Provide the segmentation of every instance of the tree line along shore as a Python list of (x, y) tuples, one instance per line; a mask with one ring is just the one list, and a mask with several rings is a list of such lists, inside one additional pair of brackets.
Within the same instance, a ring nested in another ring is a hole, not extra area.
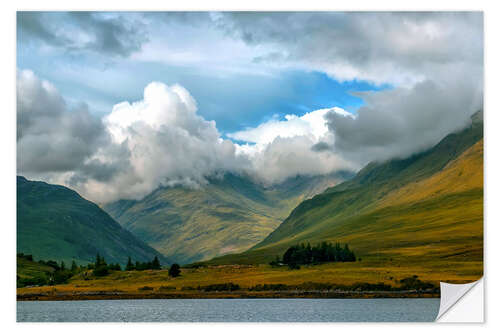
[[(44, 272), (45, 277), (38, 275), (22, 278), (18, 275), (17, 300), (59, 300), (167, 298), (365, 298), (388, 297), (439, 297), (439, 288), (437, 284), (422, 280), (416, 275), (403, 276), (399, 279), (391, 277), (388, 282), (373, 281), (367, 282), (356, 280), (350, 283), (344, 279), (342, 283), (325, 281), (321, 270), (329, 265), (361, 265), (361, 258), (357, 258), (347, 244), (343, 245), (323, 242), (313, 246), (309, 244), (298, 244), (287, 249), (282, 257), (278, 257), (267, 265), (255, 266), (228, 265), (219, 267), (206, 267), (202, 265), (197, 268), (182, 268), (175, 263), (167, 267), (161, 265), (157, 257), (149, 262), (134, 262), (130, 257), (123, 270), (119, 264), (108, 264), (98, 253), (93, 263), (78, 266), (74, 261), (70, 267), (50, 260), (34, 262), (32, 255), (18, 254), (18, 274), (20, 273), (19, 262), (48, 267), (52, 269)], [(272, 282), (261, 281), (253, 277), (260, 269), (269, 274), (280, 274), (280, 277), (272, 277)], [(310, 270), (318, 270), (317, 277), (321, 277), (323, 281), (312, 281), (316, 277), (308, 275)], [(301, 280), (287, 278), (300, 272), (308, 276)]]

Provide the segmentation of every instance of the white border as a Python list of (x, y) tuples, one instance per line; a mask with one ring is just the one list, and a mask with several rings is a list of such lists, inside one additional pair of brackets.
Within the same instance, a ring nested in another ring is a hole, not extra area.
[[(488, 283), (488, 281), (500, 281), (498, 265), (493, 262), (499, 262), (500, 248), (498, 239), (500, 235), (498, 201), (500, 197), (499, 188), (499, 175), (500, 165), (498, 155), (499, 134), (498, 121), (500, 111), (497, 91), (500, 87), (498, 77), (500, 73), (498, 62), (500, 58), (498, 43), (498, 36), (500, 32), (500, 18), (495, 1), (448, 1), (422, 0), (411, 2), (390, 0), (364, 1), (353, 0), (347, 1), (320, 1), (316, 0), (298, 1), (294, 0), (282, 1), (257, 0), (242, 2), (226, 0), (166, 2), (147, 0), (136, 1), (122, 0), (103, 1), (99, 0), (88, 0), (77, 3), (60, 0), (26, 0), (13, 2), (3, 1), (0, 13), (2, 52), (0, 53), (2, 105), (1, 110), (0, 132), (2, 139), (1, 186), (0, 197), (2, 217), (1, 222), (2, 269), (0, 274), (2, 284), (1, 311), (2, 327), (6, 332), (12, 330), (46, 332), (65, 332), (69, 329), (76, 332), (113, 330), (118, 329), (122, 332), (135, 332), (142, 327), (150, 331), (198, 331), (202, 329), (208, 332), (253, 332), (257, 329), (266, 331), (275, 330), (286, 330), (286, 332), (302, 332), (311, 328), (316, 331), (337, 330), (348, 330), (361, 325), (360, 330), (368, 329), (372, 332), (415, 332), (449, 329), (458, 332), (464, 331), (468, 332), (483, 328), (499, 327), (498, 314), (498, 283)], [(236, 324), (116, 324), (120, 327), (111, 327), (107, 324), (61, 324), (15, 324), (15, 317), (15, 199), (15, 67), (15, 10), (66, 10), (80, 10), (352, 10), (485, 10), (485, 17), (485, 150), (485, 245), (486, 325), (428, 324)], [(490, 253), (493, 261), (488, 261)]]

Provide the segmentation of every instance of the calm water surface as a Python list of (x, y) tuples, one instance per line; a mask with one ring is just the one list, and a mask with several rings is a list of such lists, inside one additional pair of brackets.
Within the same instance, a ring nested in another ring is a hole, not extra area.
[(439, 309), (439, 299), (165, 299), (161, 300), (106, 300), (84, 301), (17, 301), (17, 321), (22, 322), (326, 322), (395, 321), (434, 321)]

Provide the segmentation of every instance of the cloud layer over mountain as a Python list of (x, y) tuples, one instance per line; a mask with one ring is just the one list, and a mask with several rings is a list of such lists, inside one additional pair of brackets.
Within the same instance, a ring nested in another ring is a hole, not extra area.
[[(284, 121), (272, 121), (264, 124), (258, 129), (249, 129), (230, 136), (235, 137), (248, 135), (248, 142), (253, 134), (258, 145), (239, 145), (221, 137), (214, 121), (207, 121), (197, 114), (197, 103), (186, 89), (178, 85), (170, 86), (157, 82), (150, 83), (144, 90), (144, 99), (132, 103), (124, 102), (115, 105), (110, 114), (101, 119), (92, 115), (85, 109), (69, 110), (63, 98), (51, 84), (36, 77), (32, 71), (18, 71), (18, 173), (72, 186), (88, 197), (101, 203), (122, 198), (140, 198), (148, 194), (160, 185), (178, 185), (197, 187), (206, 183), (206, 177), (227, 171), (247, 174), (267, 184), (272, 184), (298, 174), (313, 175), (348, 169), (352, 170), (354, 166), (330, 151), (319, 154), (311, 147), (318, 142), (331, 139), (323, 116), (331, 110), (319, 110), (301, 117), (290, 116)], [(341, 114), (347, 113), (340, 109), (334, 109)], [(276, 132), (273, 126), (278, 126), (281, 130)]]

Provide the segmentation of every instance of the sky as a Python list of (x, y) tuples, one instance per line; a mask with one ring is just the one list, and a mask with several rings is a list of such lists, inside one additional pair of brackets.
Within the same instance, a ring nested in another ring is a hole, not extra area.
[(183, 185), (196, 188), (205, 185), (208, 177), (226, 172), (244, 173), (265, 185), (275, 184), (297, 175), (321, 175), (344, 170), (357, 171), (369, 162), (406, 157), (431, 147), (446, 135), (467, 125), (471, 114), (483, 107), (483, 15), (479, 12), (200, 12), (17, 12), (17, 172), (27, 177), (70, 186), (88, 199), (101, 203), (122, 199), (140, 199), (159, 186)]

